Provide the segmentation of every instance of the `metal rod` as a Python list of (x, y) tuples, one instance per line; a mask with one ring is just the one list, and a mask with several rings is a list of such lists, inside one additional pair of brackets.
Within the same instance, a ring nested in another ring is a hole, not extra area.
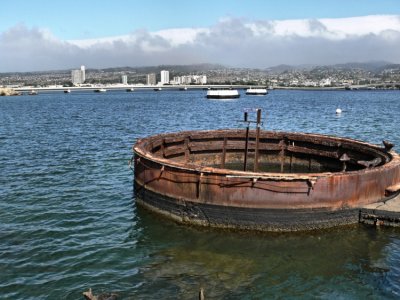
[(184, 141), (185, 147), (185, 161), (188, 162), (190, 158), (189, 140), (189, 137), (186, 137)]
[(162, 141), (161, 146), (162, 157), (165, 158), (165, 140), (163, 137)]
[(259, 147), (260, 132), (261, 116), (261, 109), (257, 109), (257, 120), (256, 137), (255, 153), (254, 164), (254, 172), (257, 172), (258, 170), (259, 149)]
[(246, 171), (247, 169), (247, 161), (248, 151), (248, 147), (249, 131), (249, 126), (247, 126), (246, 131), (245, 149), (244, 158), (244, 166), (243, 170)]
[(225, 168), (226, 153), (227, 137), (224, 137), (223, 144), (223, 149), (221, 161), (221, 168)]
[(284, 168), (285, 154), (285, 147), (286, 145), (285, 140), (284, 138), (281, 142), (281, 146), (280, 159), (281, 159), (280, 172), (282, 173), (284, 172)]
[[(248, 148), (249, 130), (249, 124), (248, 124), (246, 129), (245, 146), (244, 161), (244, 165), (243, 170), (246, 171), (247, 169), (247, 164)], [(244, 114), (244, 121), (247, 122), (248, 120), (248, 114), (246, 111)]]

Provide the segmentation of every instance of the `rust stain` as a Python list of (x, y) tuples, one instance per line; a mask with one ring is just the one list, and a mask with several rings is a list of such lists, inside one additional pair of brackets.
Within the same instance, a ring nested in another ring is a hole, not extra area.
[[(138, 140), (133, 149), (135, 157), (134, 164), (135, 180), (137, 184), (160, 195), (193, 203), (218, 205), (224, 207), (275, 209), (322, 209), (337, 210), (360, 207), (364, 205), (380, 201), (392, 191), (397, 189), (400, 183), (400, 156), (392, 150), (393, 145), (385, 141), (383, 147), (351, 139), (313, 134), (264, 131), (250, 132), (246, 143), (246, 130), (215, 130), (213, 131), (191, 131), (158, 135)], [(248, 153), (247, 162), (249, 171), (242, 171), (246, 144)]]

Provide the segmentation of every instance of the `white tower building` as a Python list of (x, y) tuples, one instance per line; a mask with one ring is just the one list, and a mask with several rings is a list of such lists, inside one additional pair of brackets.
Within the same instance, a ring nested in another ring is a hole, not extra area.
[(85, 81), (85, 66), (82, 65), (80, 69), (74, 70), (71, 71), (71, 80), (74, 85), (76, 85), (83, 84)]
[(82, 80), (82, 83), (84, 83), (86, 78), (85, 77), (85, 66), (83, 65), (82, 64), (80, 68), (81, 72), (81, 74), (82, 78), (81, 76)]
[(150, 73), (152, 74), (148, 74), (147, 77), (147, 85), (155, 85), (156, 83), (156, 74), (154, 73)]
[(127, 75), (122, 75), (122, 83), (123, 85), (127, 85), (128, 84)]
[(161, 84), (168, 84), (169, 82), (169, 71), (163, 70), (161, 72)]

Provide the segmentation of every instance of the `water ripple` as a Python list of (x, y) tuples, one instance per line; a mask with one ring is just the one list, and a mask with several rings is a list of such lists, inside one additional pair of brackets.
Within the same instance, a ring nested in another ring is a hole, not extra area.
[[(208, 101), (204, 91), (168, 92), (137, 91), (133, 93), (112, 92), (101, 95), (85, 92), (67, 94), (43, 93), (35, 97), (2, 97), (0, 104), (0, 273), (0, 299), (81, 299), (81, 293), (91, 287), (95, 292), (116, 291), (125, 299), (196, 298), (200, 287), (205, 289), (206, 299), (327, 298), (398, 298), (400, 294), (400, 233), (395, 230), (376, 230), (360, 226), (301, 234), (265, 234), (225, 232), (179, 226), (136, 208), (132, 194), (132, 173), (126, 165), (131, 156), (131, 146), (139, 138), (163, 132), (225, 128), (242, 128), (240, 121), (244, 108), (263, 108), (264, 129), (273, 130), (311, 132), (351, 137), (379, 144), (384, 138), (400, 145), (399, 92), (338, 92), (273, 91), (266, 97), (242, 97), (235, 101)], [(334, 113), (338, 106), (344, 111), (339, 117)]]

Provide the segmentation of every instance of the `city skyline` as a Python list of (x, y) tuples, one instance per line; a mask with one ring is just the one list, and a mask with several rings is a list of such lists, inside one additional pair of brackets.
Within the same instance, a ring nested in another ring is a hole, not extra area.
[(400, 63), (400, 27), (400, 7), (394, 0), (374, 1), (337, 1), (328, 4), (312, 0), (274, 2), (270, 1), (253, 1), (249, 4), (239, 1), (226, 1), (194, 3), (182, 3), (154, 1), (147, 3), (131, 1), (119, 1), (115, 3), (86, 1), (78, 6), (67, 6), (45, 0), (25, 3), (17, 0), (4, 3), (0, 22), (0, 72), (37, 71), (70, 69), (83, 64), (90, 68), (176, 64), (218, 63), (234, 67), (256, 67), (263, 68), (281, 64), (299, 65), (304, 64), (318, 64), (322, 65), (351, 62), (361, 62), (382, 60)]

